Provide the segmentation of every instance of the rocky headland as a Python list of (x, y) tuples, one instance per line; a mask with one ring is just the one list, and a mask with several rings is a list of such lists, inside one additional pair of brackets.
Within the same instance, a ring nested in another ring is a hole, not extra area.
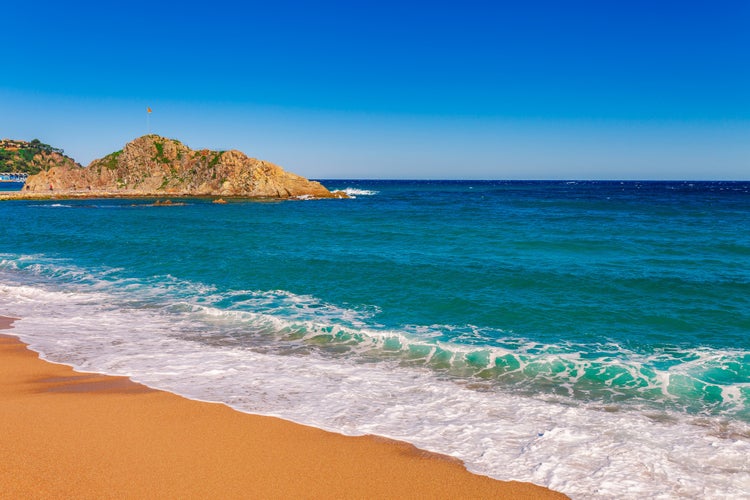
[(32, 175), (56, 167), (80, 168), (81, 166), (71, 158), (65, 155), (63, 150), (41, 142), (37, 139), (30, 141), (25, 141), (9, 139), (1, 139), (0, 144), (0, 172), (21, 173)]
[(95, 197), (167, 197), (212, 196), (243, 198), (346, 198), (345, 193), (331, 192), (319, 183), (286, 171), (273, 163), (249, 157), (240, 151), (193, 150), (177, 140), (152, 134), (137, 138), (120, 150), (92, 162), (85, 168), (77, 164), (54, 166), (29, 176), (21, 192), (1, 194), (5, 198), (21, 199)]

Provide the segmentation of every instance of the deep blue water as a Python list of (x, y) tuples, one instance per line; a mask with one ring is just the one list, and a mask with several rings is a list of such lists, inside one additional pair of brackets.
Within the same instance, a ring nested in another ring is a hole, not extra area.
[[(151, 328), (158, 333), (163, 319), (179, 325), (169, 336), (190, 340), (198, 358), (202, 349), (246, 350), (287, 359), (314, 359), (337, 366), (387, 366), (396, 380), (415, 370), (437, 380), (484, 393), (545, 400), (547, 405), (600, 405), (610, 411), (654, 415), (657, 420), (706, 418), (744, 427), (750, 418), (750, 182), (624, 182), (368, 181), (332, 180), (323, 184), (354, 193), (355, 199), (276, 202), (234, 201), (221, 206), (202, 199), (189, 199), (184, 206), (154, 207), (142, 200), (12, 201), (0, 203), (0, 277), (8, 283), (3, 312), (28, 318), (38, 311), (23, 301), (28, 286), (50, 293), (74, 294), (83, 305), (106, 309), (101, 319), (118, 323), (108, 315), (124, 311), (132, 316), (159, 311)], [(68, 362), (107, 371), (92, 361), (112, 346), (104, 346), (95, 354), (73, 356)], [(82, 312), (66, 303), (57, 313), (67, 321)], [(90, 336), (106, 336), (105, 328), (76, 326)], [(52, 339), (38, 342), (55, 352)]]
[(0, 184), (0, 192), (5, 191), (20, 191), (25, 183), (19, 182), (1, 181)]

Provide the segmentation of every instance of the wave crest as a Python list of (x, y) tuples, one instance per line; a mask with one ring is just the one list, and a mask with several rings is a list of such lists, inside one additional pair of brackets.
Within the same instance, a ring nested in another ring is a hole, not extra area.
[[(601, 498), (640, 497), (739, 497), (744, 493), (749, 475), (750, 424), (710, 414), (737, 410), (738, 404), (710, 407), (720, 387), (721, 399), (748, 398), (748, 386), (736, 382), (748, 379), (748, 352), (702, 349), (689, 352), (676, 349), (645, 353), (630, 352), (613, 343), (590, 346), (540, 344), (515, 337), (512, 332), (488, 331), (468, 325), (408, 325), (395, 330), (376, 325), (378, 311), (371, 308), (345, 308), (285, 291), (221, 291), (212, 286), (167, 276), (134, 279), (115, 269), (86, 270), (44, 256), (0, 256), (0, 311), (23, 319), (15, 324), (16, 333), (47, 359), (72, 365), (79, 369), (128, 376), (144, 384), (200, 400), (222, 402), (242, 411), (276, 416), (346, 434), (374, 434), (410, 442), (422, 448), (462, 458), (470, 470), (497, 478), (530, 481), (586, 499), (594, 490)], [(709, 411), (688, 414), (648, 405), (647, 396), (686, 402), (693, 397), (708, 403)], [(572, 399), (568, 392), (600, 391), (607, 396)], [(647, 408), (616, 404), (636, 394)], [(494, 345), (471, 345), (472, 338), (485, 342), (494, 334)], [(444, 342), (448, 330), (458, 342)]]
[(337, 191), (342, 191), (347, 194), (351, 198), (355, 198), (359, 196), (373, 196), (379, 194), (379, 191), (350, 187), (343, 188)]
[(586, 344), (543, 344), (500, 330), (469, 325), (404, 325), (396, 329), (377, 324), (378, 307), (341, 307), (308, 295), (299, 295), (283, 290), (258, 291), (250, 290), (221, 291), (210, 285), (182, 280), (168, 275), (140, 279), (123, 277), (118, 269), (104, 269), (94, 272), (38, 256), (11, 257), (0, 255), (0, 272), (24, 274), (28, 285), (3, 288), (7, 296), (22, 302), (60, 303), (45, 292), (59, 288), (71, 307), (159, 312), (160, 319), (169, 318), (168, 335), (209, 346), (251, 349), (274, 354), (346, 359), (355, 363), (396, 363), (399, 367), (426, 369), (437, 375), (492, 390), (611, 404), (644, 405), (659, 409), (666, 407), (693, 413), (734, 415), (750, 422), (750, 351), (740, 350), (662, 348), (637, 353), (613, 343)]

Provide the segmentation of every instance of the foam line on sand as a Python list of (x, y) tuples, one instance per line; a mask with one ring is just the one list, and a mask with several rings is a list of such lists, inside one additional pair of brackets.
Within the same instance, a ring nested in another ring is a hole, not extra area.
[[(0, 436), (0, 498), (462, 498), (566, 498), (562, 495), (528, 483), (498, 481), (469, 473), (458, 460), (423, 452), (408, 444), (371, 436), (348, 437), (270, 417), (243, 414), (224, 405), (195, 401), (140, 385), (126, 378), (76, 372), (68, 366), (45, 362), (12, 335), (0, 335), (0, 407), (2, 411), (2, 432)], [(0, 316), (0, 328), (11, 334), (13, 320)]]

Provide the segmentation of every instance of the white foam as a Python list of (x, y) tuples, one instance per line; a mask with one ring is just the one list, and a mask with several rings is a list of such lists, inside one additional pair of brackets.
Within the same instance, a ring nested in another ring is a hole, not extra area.
[[(218, 292), (214, 286), (181, 280), (169, 275), (156, 276), (143, 280), (119, 277), (116, 269), (102, 269), (95, 273), (52, 259), (0, 260), (0, 269), (16, 270), (20, 262), (24, 270), (40, 278), (52, 277), (73, 285), (71, 290), (106, 291), (108, 297), (91, 295), (93, 301), (118, 302), (129, 307), (161, 307), (168, 314), (193, 313), (191, 321), (210, 324), (216, 328), (212, 335), (214, 344), (233, 336), (233, 344), (249, 346), (262, 337), (267, 347), (273, 343), (282, 350), (289, 348), (286, 342), (307, 341), (307, 347), (354, 354), (367, 358), (396, 358), (410, 365), (424, 365), (453, 375), (516, 383), (520, 381), (530, 391), (539, 389), (540, 384), (550, 391), (580, 399), (605, 401), (626, 399), (670, 403), (671, 407), (734, 414), (745, 411), (749, 397), (740, 389), (742, 377), (738, 372), (727, 386), (711, 381), (711, 372), (737, 370), (748, 351), (693, 348), (689, 354), (674, 348), (645, 353), (634, 352), (614, 343), (599, 345), (597, 356), (591, 356), (591, 346), (540, 344), (497, 330), (480, 328), (470, 325), (408, 325), (398, 330), (389, 330), (373, 321), (377, 307), (350, 309), (328, 304), (308, 295), (297, 295), (282, 290)], [(438, 341), (447, 332), (452, 342)], [(248, 339), (247, 331), (255, 333)]]
[[(413, 443), (419, 447), (461, 458), (472, 471), (497, 478), (529, 481), (562, 491), (576, 498), (641, 498), (645, 497), (738, 498), (750, 491), (750, 426), (739, 422), (728, 422), (718, 417), (690, 417), (684, 414), (665, 412), (655, 414), (594, 404), (572, 404), (569, 399), (524, 397), (495, 390), (479, 391), (468, 388), (469, 380), (452, 381), (424, 368), (406, 368), (395, 362), (363, 363), (356, 357), (330, 357), (308, 349), (289, 355), (229, 342), (210, 343), (217, 326), (200, 318), (212, 318), (222, 324), (237, 315), (239, 334), (247, 334), (248, 311), (224, 311), (176, 302), (160, 307), (128, 307), (108, 288), (68, 291), (40, 285), (25, 285), (7, 280), (0, 288), (0, 311), (23, 319), (15, 324), (14, 332), (51, 361), (63, 362), (83, 370), (130, 376), (145, 384), (201, 400), (224, 402), (242, 411), (276, 416), (346, 434), (376, 434)], [(268, 312), (284, 305), (284, 298), (306, 305), (315, 299), (278, 292), (268, 297)], [(135, 289), (138, 294), (157, 295), (163, 292), (146, 286)], [(363, 319), (352, 312), (352, 320)]]
[(337, 190), (331, 190), (334, 191), (342, 191), (351, 198), (355, 198), (358, 196), (372, 196), (377, 195), (380, 191), (362, 189), (358, 188), (348, 187), (343, 189)]
[(54, 203), (50, 203), (52, 204), (41, 204), (31, 205), (29, 206), (40, 208), (72, 208), (72, 205), (68, 204)]

